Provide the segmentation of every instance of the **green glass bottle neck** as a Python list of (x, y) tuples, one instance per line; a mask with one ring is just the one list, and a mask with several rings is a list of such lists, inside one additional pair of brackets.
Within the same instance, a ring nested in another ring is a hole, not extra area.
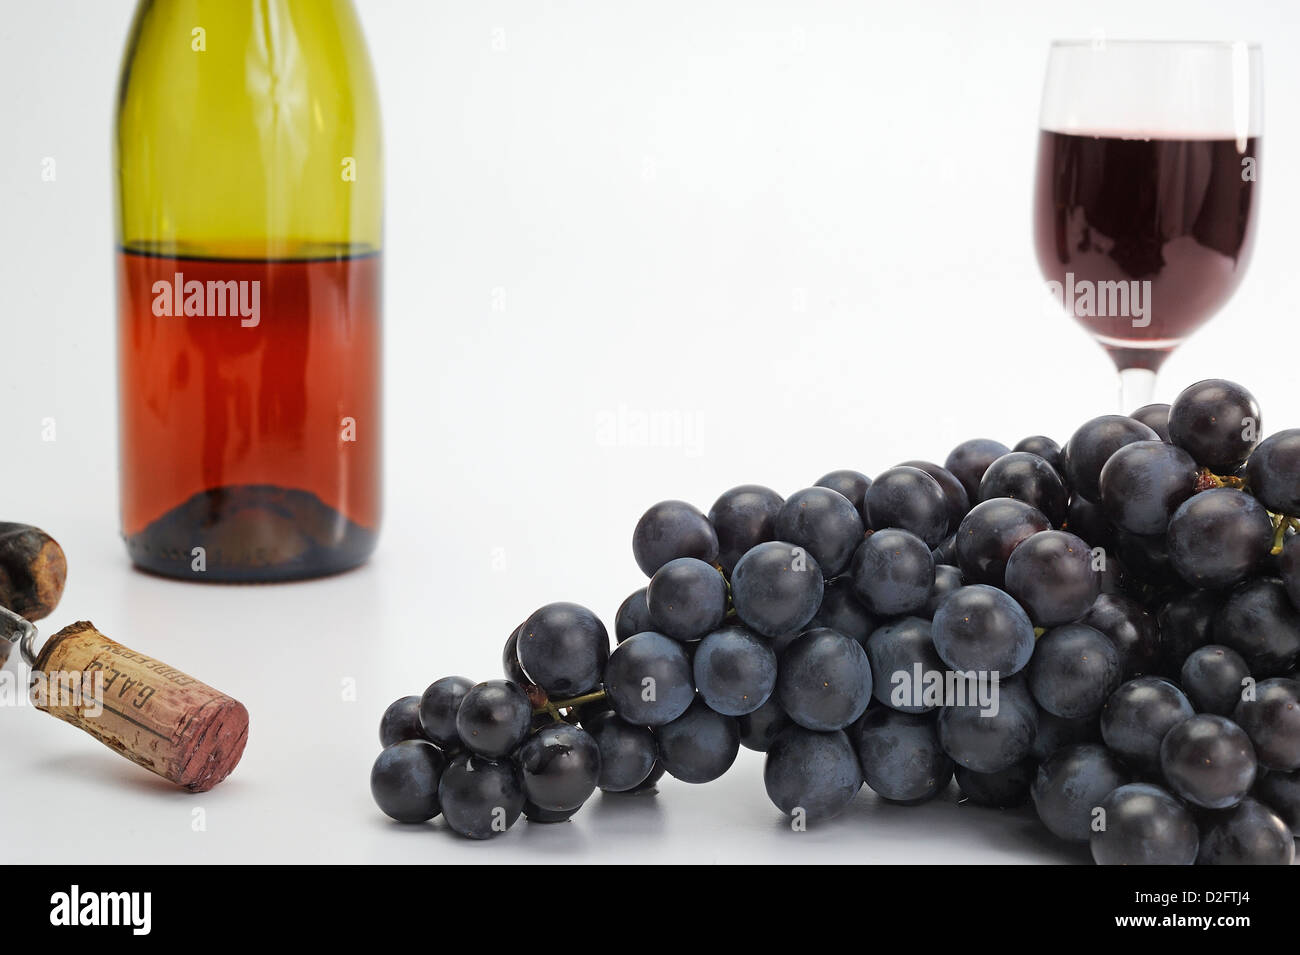
[(357, 17), (349, 0), (140, 0), (129, 35), (123, 63), (115, 128), (119, 244), (128, 251), (235, 258), (291, 259), (374, 252), (383, 244), (383, 173), (382, 136), (375, 83)]

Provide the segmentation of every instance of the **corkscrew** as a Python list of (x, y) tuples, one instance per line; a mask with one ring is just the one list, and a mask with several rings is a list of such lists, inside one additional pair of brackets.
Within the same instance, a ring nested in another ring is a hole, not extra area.
[(6, 641), (9, 645), (18, 647), (22, 658), (29, 667), (34, 665), (36, 660), (35, 643), (38, 638), (38, 629), (31, 622), (0, 605), (0, 640)]

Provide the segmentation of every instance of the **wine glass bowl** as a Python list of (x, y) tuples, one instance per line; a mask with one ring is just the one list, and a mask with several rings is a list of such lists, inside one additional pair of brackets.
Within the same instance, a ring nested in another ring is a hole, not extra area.
[(1082, 324), (1107, 351), (1120, 372), (1124, 413), (1149, 402), (1157, 370), (1175, 347), (1222, 308), (1242, 280), (1252, 250), (1257, 203), (1262, 105), (1260, 48), (1245, 43), (1134, 41), (1059, 41), (1051, 47), (1043, 95), (1034, 204), (1036, 253), (1048, 286), (1064, 310)]

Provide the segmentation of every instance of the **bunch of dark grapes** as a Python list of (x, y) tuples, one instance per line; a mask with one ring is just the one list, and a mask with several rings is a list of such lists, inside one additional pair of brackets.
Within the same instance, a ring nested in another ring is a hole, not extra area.
[(558, 602), (535, 611), (505, 643), (504, 678), (481, 683), (449, 676), (390, 706), (383, 719), (371, 790), (382, 810), (403, 823), (443, 816), (452, 830), (472, 838), (494, 837), (522, 816), (539, 823), (566, 821), (594, 793), (651, 793), (664, 773), (687, 783), (709, 783), (730, 769), (741, 746), (766, 753), (764, 783), (771, 801), (800, 828), (839, 814), (865, 785), (887, 800), (912, 805), (935, 798), (954, 782), (969, 803), (1003, 809), (1031, 802), (1045, 827), (1062, 840), (1089, 843), (1097, 863), (1291, 863), (1300, 814), (1300, 429), (1263, 436), (1257, 401), (1239, 384), (1211, 379), (1186, 388), (1173, 403), (1087, 421), (1063, 445), (1038, 435), (1010, 447), (986, 438), (963, 442), (940, 464), (912, 460), (870, 478), (853, 470), (835, 471), (787, 498), (756, 484), (731, 488), (705, 513), (681, 501), (664, 501), (647, 510), (633, 531), (633, 556), (650, 581), (617, 608), (613, 649), (604, 624), (587, 608)]

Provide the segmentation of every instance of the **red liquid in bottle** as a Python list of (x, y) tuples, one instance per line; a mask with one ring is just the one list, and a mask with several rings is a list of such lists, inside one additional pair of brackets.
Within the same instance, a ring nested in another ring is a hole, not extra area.
[(215, 580), (284, 580), (339, 571), (363, 562), (373, 549), (380, 519), (380, 329), (381, 261), (378, 254), (275, 261), (176, 257), (123, 252), (119, 253), (119, 330), (122, 526), (132, 560), (146, 569), (171, 576)]

